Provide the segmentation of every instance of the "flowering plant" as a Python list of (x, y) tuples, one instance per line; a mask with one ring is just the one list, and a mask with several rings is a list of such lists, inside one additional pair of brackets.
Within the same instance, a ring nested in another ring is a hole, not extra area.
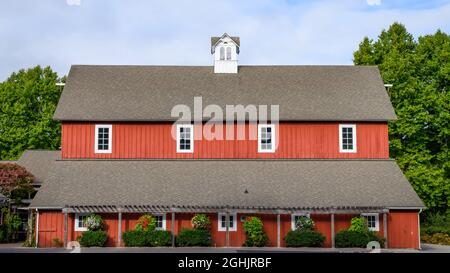
[(197, 214), (191, 219), (191, 223), (194, 229), (205, 230), (209, 230), (211, 226), (211, 222), (209, 218), (206, 214)]
[(156, 218), (149, 214), (144, 214), (138, 219), (135, 230), (136, 229), (138, 231), (151, 231), (156, 229)]
[(314, 221), (310, 218), (306, 216), (300, 216), (302, 217), (298, 217), (297, 221), (295, 222), (295, 226), (296, 230), (303, 231), (310, 231), (314, 230)]
[(84, 221), (85, 221), (85, 225), (89, 231), (94, 231), (101, 230), (103, 226), (103, 220), (101, 216), (100, 215), (92, 214), (88, 216), (87, 216)]

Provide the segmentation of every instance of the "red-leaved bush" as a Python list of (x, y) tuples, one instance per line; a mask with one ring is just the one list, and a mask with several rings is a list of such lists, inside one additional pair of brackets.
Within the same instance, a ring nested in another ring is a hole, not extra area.
[(0, 189), (2, 193), (6, 196), (10, 196), (11, 192), (17, 189), (22, 188), (30, 188), (32, 183), (35, 177), (23, 167), (17, 164), (11, 163), (2, 163), (0, 166)]

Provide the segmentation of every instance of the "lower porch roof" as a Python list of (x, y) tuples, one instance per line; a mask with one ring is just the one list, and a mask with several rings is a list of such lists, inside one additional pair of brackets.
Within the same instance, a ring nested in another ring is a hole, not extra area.
[(69, 212), (121, 212), (220, 211), (283, 211), (287, 212), (304, 211), (318, 212), (351, 211), (383, 211), (390, 208), (417, 209), (425, 207), (395, 162), (391, 160), (276, 160), (269, 159), (241, 160), (177, 160), (55, 160), (45, 182), (31, 204), (29, 208), (50, 209), (64, 209)]

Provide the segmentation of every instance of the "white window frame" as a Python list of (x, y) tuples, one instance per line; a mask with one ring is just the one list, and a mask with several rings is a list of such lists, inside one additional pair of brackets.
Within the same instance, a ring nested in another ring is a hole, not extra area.
[(160, 228), (161, 227), (156, 227), (157, 230), (166, 230), (166, 214), (154, 214), (155, 217), (160, 216), (162, 216), (162, 227)]
[(74, 230), (77, 231), (87, 231), (87, 227), (79, 227), (79, 216), (86, 216), (89, 214), (87, 213), (77, 213), (75, 214), (74, 225)]
[[(229, 231), (232, 232), (238, 231), (237, 230), (237, 213), (230, 213), (230, 217), (231, 215), (233, 218), (233, 228), (229, 227)], [(218, 231), (222, 232), (225, 231), (226, 231), (226, 227), (222, 227), (221, 222), (222, 216), (225, 216), (226, 218), (226, 213), (218, 213)]]
[[(194, 149), (194, 126), (191, 124), (177, 124), (176, 131), (177, 129), (177, 138), (176, 142), (177, 148), (176, 146), (177, 153), (193, 153)], [(190, 149), (188, 150), (181, 150), (180, 147), (180, 128), (190, 128)]]
[[(275, 150), (276, 142), (276, 137), (275, 124), (258, 124), (258, 153), (274, 153), (276, 149)], [(264, 128), (271, 128), (271, 138), (272, 146), (270, 150), (266, 149), (262, 149), (261, 136), (261, 129)]]
[[(339, 127), (339, 149), (340, 153), (356, 153), (357, 151), (357, 137), (356, 124), (340, 124)], [(353, 135), (352, 142), (353, 149), (343, 149), (343, 133), (342, 135), (343, 128), (352, 128)]]
[(297, 216), (301, 216), (305, 217), (310, 218), (310, 214), (308, 213), (293, 213), (295, 214), (291, 214), (291, 230), (295, 230), (296, 229), (295, 222), (295, 217)]
[(362, 213), (361, 215), (362, 217), (369, 216), (375, 216), (375, 227), (369, 227), (369, 230), (372, 231), (379, 231), (379, 213)]
[[(95, 153), (100, 154), (112, 153), (112, 125), (108, 124), (98, 124), (96, 125), (95, 126)], [(108, 150), (99, 150), (98, 147), (98, 133), (100, 128), (108, 128), (109, 130), (108, 146)]]

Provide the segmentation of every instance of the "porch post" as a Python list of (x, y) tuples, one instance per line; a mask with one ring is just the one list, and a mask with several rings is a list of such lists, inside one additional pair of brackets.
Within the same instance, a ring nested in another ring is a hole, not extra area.
[(66, 249), (68, 242), (68, 214), (66, 209), (63, 209), (64, 217), (64, 246)]
[(28, 245), (31, 245), (32, 241), (32, 236), (33, 232), (32, 228), (33, 226), (32, 222), (33, 216), (33, 212), (30, 208), (28, 211), (27, 232), (27, 236), (26, 240)]
[(118, 236), (117, 247), (120, 247), (122, 243), (122, 212), (120, 208), (118, 211)]
[(35, 243), (35, 248), (38, 248), (39, 238), (39, 212), (37, 208), (36, 209), (36, 226)]
[(226, 246), (229, 247), (230, 243), (229, 233), (229, 229), (230, 215), (229, 211), (227, 209), (226, 216)]
[(387, 234), (388, 230), (387, 226), (388, 222), (387, 219), (388, 215), (387, 213), (383, 213), (383, 215), (384, 231), (383, 231), (385, 242), (385, 248), (388, 248), (388, 239)]
[(332, 248), (335, 248), (335, 215), (333, 212), (331, 215), (331, 240)]
[(172, 241), (172, 247), (175, 247), (175, 212), (172, 212), (171, 215), (171, 231), (172, 235), (171, 233), (172, 239), (171, 237)]
[(277, 215), (277, 247), (280, 247), (281, 246), (280, 233), (280, 226), (281, 225), (280, 221), (281, 223), (280, 218), (281, 218), (279, 212)]

